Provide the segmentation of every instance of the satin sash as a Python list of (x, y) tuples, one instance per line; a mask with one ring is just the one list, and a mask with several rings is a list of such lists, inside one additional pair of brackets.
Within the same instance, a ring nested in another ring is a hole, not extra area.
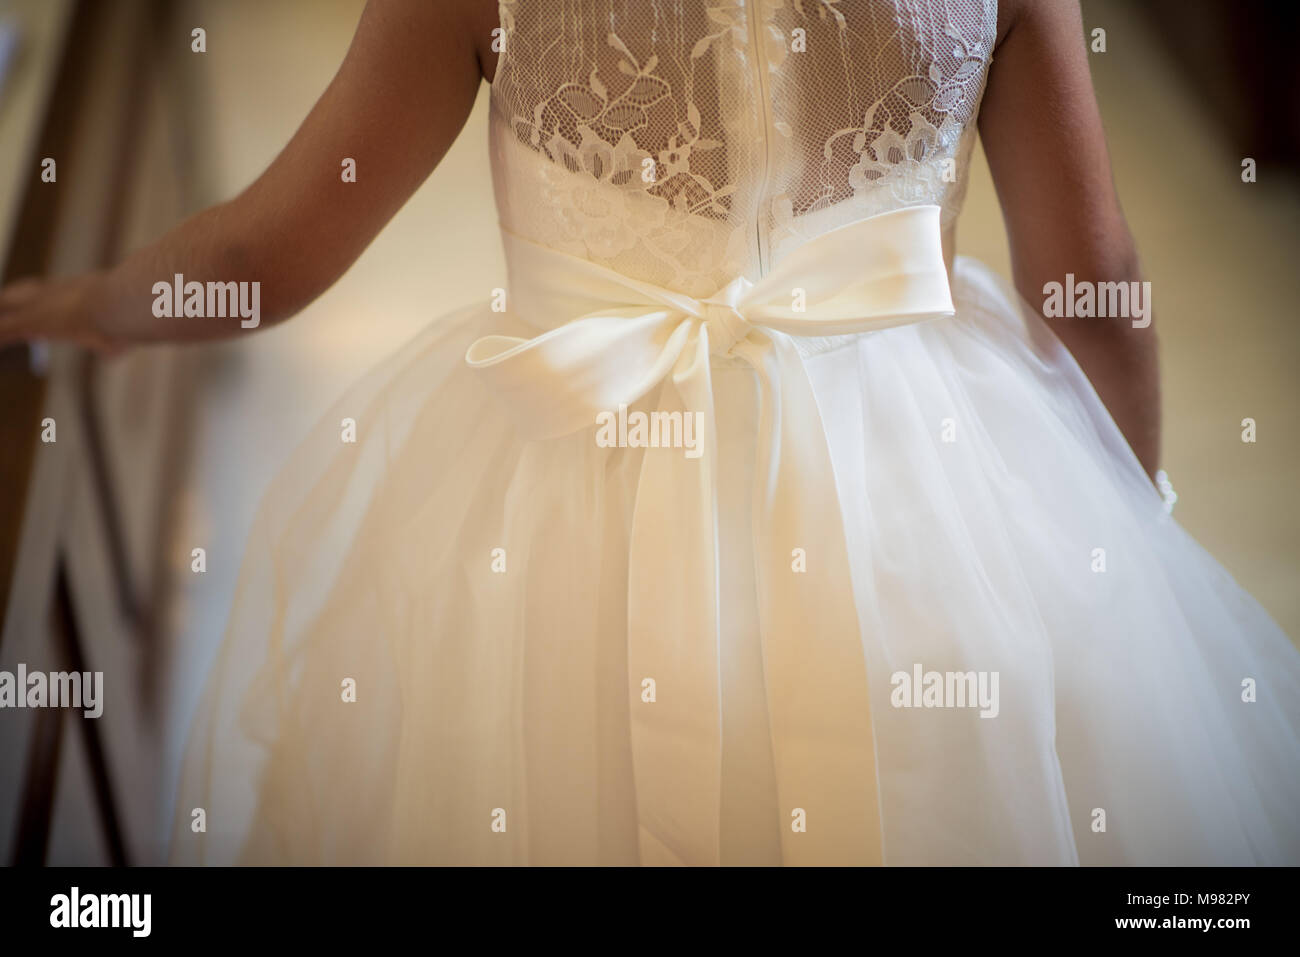
[[(716, 445), (710, 356), (737, 356), (756, 370), (760, 399), (753, 508), (759, 621), (785, 864), (881, 863), (882, 851), (875, 752), (865, 659), (837, 493), (821, 415), (793, 337), (859, 333), (951, 315), (953, 310), (941, 241), (938, 206), (918, 206), (892, 211), (830, 231), (796, 249), (756, 283), (740, 277), (702, 301), (505, 233), (511, 311), (542, 331), (531, 339), (487, 335), (471, 345), (465, 359), (510, 409), (524, 437), (542, 439), (593, 429), (599, 413), (619, 413), (659, 387), (658, 412), (704, 413), (703, 454), (692, 459), (677, 448), (646, 448), (638, 484), (630, 542), (628, 612), (628, 691), (642, 863), (719, 863), (722, 734), (719, 641)], [(655, 679), (656, 701), (642, 701), (644, 678)], [(796, 571), (795, 549), (802, 549), (807, 571)]]

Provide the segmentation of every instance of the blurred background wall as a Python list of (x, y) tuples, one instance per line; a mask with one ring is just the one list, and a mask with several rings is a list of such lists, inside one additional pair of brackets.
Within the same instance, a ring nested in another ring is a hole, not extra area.
[[(57, 514), (32, 518), (37, 499), (27, 499), (0, 658), (0, 669), (23, 660), (36, 669), (59, 645), (58, 586), (40, 572), (58, 545), (65, 551), (70, 610), (88, 666), (131, 679), (117, 682), (96, 743), (65, 727), (48, 783), (54, 788), (46, 847), (25, 849), (55, 863), (162, 860), (179, 756), (205, 672), (223, 632), (247, 531), (267, 481), (313, 422), (350, 382), (432, 319), (505, 285), (489, 176), (484, 88), (465, 131), (442, 165), (343, 279), (294, 321), (257, 335), (201, 349), (154, 348), (102, 363), (87, 381), (75, 358), (56, 349), (41, 400), (63, 409), (59, 446), (32, 458), (35, 486), (59, 487)], [(1118, 188), (1153, 288), (1164, 361), (1166, 467), (1178, 493), (1177, 518), (1269, 609), (1293, 638), (1300, 636), (1300, 512), (1291, 501), (1297, 477), (1296, 312), (1300, 300), (1295, 90), (1254, 61), (1281, 44), (1263, 5), (1084, 0), (1085, 26), (1107, 30), (1107, 51), (1091, 55), (1094, 80), (1107, 129)], [(181, 216), (243, 189), (277, 154), (332, 76), (349, 43), (363, 0), (176, 0), (160, 22), (149, 0), (111, 0), (115, 9), (138, 8), (157, 31), (144, 52), (132, 47), (130, 26), (100, 26), (99, 57), (83, 66), (96, 87), (146, 52), (151, 65), (126, 98), (138, 112), (134, 154), (113, 221), (105, 225), (115, 256), (153, 237)], [(18, 855), (23, 822), (41, 819), (18, 788), (56, 733), (27, 715), (0, 728), (0, 860)], [(1010, 273), (996, 197), (981, 152), (958, 234), (959, 250)], [(86, 396), (101, 435), (124, 554), (105, 544), (104, 490), (84, 452)], [(45, 266), (56, 272), (86, 267), (85, 238), (67, 241)], [(123, 563), (151, 606), (133, 618), (113, 573)], [(60, 0), (0, 0), (0, 17), (30, 18)], [(117, 849), (105, 835), (104, 777), (123, 839)], [(167, 481), (136, 480), (139, 461), (169, 462)], [(70, 235), (85, 233), (88, 213), (73, 206), (60, 214)], [(16, 64), (20, 83), (56, 49), (50, 45)], [(5, 141), (2, 173), (32, 159)], [(1260, 162), (1258, 183), (1241, 183), (1241, 160), (1250, 155)], [(0, 89), (0, 129), (18, 96), (12, 84)], [(192, 27), (207, 29), (207, 54), (188, 52)], [(207, 573), (190, 573), (190, 550), (207, 549)], [(1244, 417), (1258, 421), (1258, 443), (1240, 442)], [(149, 443), (163, 430), (172, 437), (161, 452)], [(26, 381), (11, 364), (9, 382)]]

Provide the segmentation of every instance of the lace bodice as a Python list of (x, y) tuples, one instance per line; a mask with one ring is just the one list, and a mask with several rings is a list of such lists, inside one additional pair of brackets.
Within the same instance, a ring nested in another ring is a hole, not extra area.
[(964, 194), (974, 127), (996, 33), (996, 0), (502, 0), (503, 45), (493, 85), (491, 129), (494, 182), (502, 226), (521, 237), (616, 269), (626, 275), (697, 296), (709, 295), (736, 276), (759, 277), (796, 246), (833, 228), (905, 205), (936, 204), (949, 240)]

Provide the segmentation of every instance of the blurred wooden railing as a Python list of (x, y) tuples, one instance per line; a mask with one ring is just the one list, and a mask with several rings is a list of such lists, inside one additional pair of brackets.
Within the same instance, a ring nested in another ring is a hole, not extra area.
[[(35, 865), (49, 860), (51, 833), (60, 807), (93, 808), (95, 820), (71, 860), (123, 864), (156, 856), (149, 827), (157, 815), (132, 813), (154, 784), (140, 776), (136, 742), (158, 716), (156, 692), (160, 601), (165, 589), (168, 504), (174, 497), (187, 405), (186, 378), (165, 355), (131, 368), (137, 383), (167, 414), (144, 416), (143, 426), (125, 435), (103, 412), (114, 376), (96, 356), (56, 345), (42, 363), (28, 346), (0, 350), (0, 542), (0, 668), (12, 671), (17, 661), (36, 671), (105, 671), (105, 682), (114, 682), (113, 708), (94, 721), (77, 711), (51, 708), (0, 712), (0, 859)], [(188, 35), (173, 24), (174, 5), (164, 0), (39, 0), (11, 3), (27, 33), (16, 79), (0, 96), (0, 122), (28, 117), (38, 131), (6, 158), (20, 170), (10, 202), (18, 211), (4, 238), (3, 282), (26, 276), (67, 274), (106, 265), (123, 256), (151, 123), (159, 123), (157, 92), (169, 50)], [(140, 668), (121, 667), (121, 643), (136, 643)], [(40, 182), (41, 158), (57, 159), (57, 183)], [(41, 422), (55, 419), (57, 442), (41, 442)], [(39, 109), (15, 107), (19, 96), (38, 99)], [(173, 169), (182, 192), (189, 171)]]

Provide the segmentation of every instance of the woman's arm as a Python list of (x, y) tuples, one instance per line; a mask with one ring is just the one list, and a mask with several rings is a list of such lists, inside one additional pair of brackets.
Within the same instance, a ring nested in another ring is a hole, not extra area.
[[(343, 274), (440, 161), (467, 119), (488, 61), (496, 5), (478, 0), (369, 0), (339, 71), (286, 147), (259, 178), (236, 198), (198, 213), (112, 269), (66, 280), (25, 280), (0, 291), (0, 344), (30, 338), (63, 339), (107, 350), (138, 342), (202, 340), (229, 337), (241, 331), (240, 319), (155, 318), (153, 285), (181, 273), (188, 282), (260, 282), (262, 325), (291, 317), (327, 289)], [(356, 160), (356, 182), (342, 182), (343, 159)]]
[[(1046, 282), (1065, 283), (1068, 272), (1078, 281), (1107, 282), (1139, 280), (1140, 272), (1135, 248), (1116, 196), (1100, 117), (1091, 82), (1078, 0), (1002, 0), (999, 16), (999, 40), (980, 115), (980, 132), (1008, 229), (1016, 287), (1026, 300), (1041, 309)], [(1160, 435), (1160, 401), (1155, 325), (1136, 329), (1128, 319), (1052, 319), (1048, 321), (1080, 364), (1146, 470), (1152, 475), (1158, 467)]]

